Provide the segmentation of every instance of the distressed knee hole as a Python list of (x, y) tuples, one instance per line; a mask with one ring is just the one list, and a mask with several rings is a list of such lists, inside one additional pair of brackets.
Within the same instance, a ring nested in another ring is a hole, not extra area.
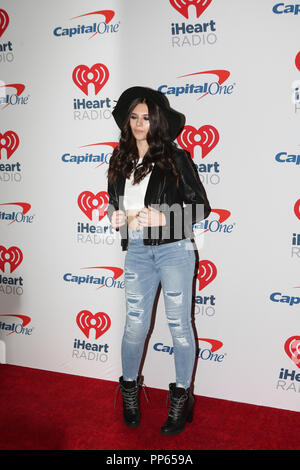
[(168, 297), (172, 299), (174, 302), (174, 303), (178, 305), (182, 303), (183, 293), (181, 292), (175, 292), (167, 291), (166, 293)]
[(169, 327), (175, 327), (173, 328), (179, 327), (181, 326), (180, 322), (173, 319), (168, 319), (168, 323)]
[(130, 310), (128, 313), (128, 315), (132, 320), (137, 321), (141, 321), (140, 318), (143, 313), (143, 310)]
[(125, 269), (125, 271), (124, 275), (126, 280), (136, 280), (138, 276), (137, 273), (133, 272), (130, 272)]
[(189, 343), (185, 337), (177, 337), (176, 340), (183, 346), (189, 346)]
[(137, 320), (143, 314), (144, 310), (136, 307), (136, 304), (142, 299), (142, 295), (127, 293), (127, 297), (128, 313), (129, 316), (132, 317)]
[(138, 302), (142, 299), (142, 295), (127, 293), (127, 300), (130, 304), (134, 304)]

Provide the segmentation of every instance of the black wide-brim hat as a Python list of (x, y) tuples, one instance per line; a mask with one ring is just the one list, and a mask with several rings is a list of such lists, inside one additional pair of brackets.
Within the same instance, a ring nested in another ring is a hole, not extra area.
[(168, 100), (164, 94), (156, 90), (145, 87), (136, 86), (126, 89), (121, 95), (112, 113), (115, 120), (119, 128), (122, 129), (128, 116), (129, 107), (134, 99), (139, 98), (145, 98), (150, 100), (157, 104), (160, 108), (168, 122), (170, 139), (173, 140), (179, 135), (185, 124), (185, 116), (181, 113), (171, 108)]

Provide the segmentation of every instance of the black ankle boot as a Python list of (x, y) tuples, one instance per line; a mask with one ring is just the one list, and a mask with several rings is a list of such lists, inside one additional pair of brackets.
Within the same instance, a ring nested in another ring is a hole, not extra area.
[(120, 387), (123, 399), (123, 416), (125, 424), (130, 427), (136, 427), (140, 425), (141, 418), (139, 406), (139, 388), (141, 384), (141, 378), (142, 377), (138, 376), (136, 381), (124, 381), (122, 376), (119, 379)]
[(165, 435), (174, 435), (184, 431), (186, 422), (192, 422), (193, 416), (193, 412), (194, 398), (190, 389), (185, 390), (184, 388), (176, 387), (176, 383), (170, 383), (169, 387), (170, 407), (167, 420), (166, 421), (161, 428), (161, 433)]

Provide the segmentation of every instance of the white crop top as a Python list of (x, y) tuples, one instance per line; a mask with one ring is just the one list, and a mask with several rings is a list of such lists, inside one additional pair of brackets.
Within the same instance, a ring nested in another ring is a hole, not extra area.
[(124, 192), (124, 204), (125, 210), (138, 210), (144, 208), (144, 199), (150, 177), (152, 173), (152, 169), (143, 179), (139, 184), (132, 185), (134, 178), (134, 171), (130, 174), (130, 179), (126, 179), (125, 187)]

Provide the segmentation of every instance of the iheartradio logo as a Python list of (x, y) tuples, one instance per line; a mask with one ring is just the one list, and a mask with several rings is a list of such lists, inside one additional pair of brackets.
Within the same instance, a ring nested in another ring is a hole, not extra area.
[(196, 17), (199, 18), (202, 13), (206, 10), (212, 1), (213, 0), (169, 0), (172, 7), (176, 10), (187, 19), (189, 18), (189, 13), (188, 11), (190, 6), (193, 6), (196, 11)]
[(79, 65), (73, 70), (72, 77), (74, 84), (84, 93), (88, 96), (88, 84), (94, 84), (95, 95), (97, 95), (104, 86), (108, 80), (109, 76), (109, 70), (104, 64), (98, 63), (90, 67), (83, 65)]
[(8, 26), (9, 22), (9, 17), (6, 11), (2, 9), (0, 9), (0, 37), (3, 35)]
[(199, 281), (199, 290), (203, 289), (215, 279), (217, 274), (217, 269), (214, 263), (208, 260), (201, 260), (199, 263), (198, 269), (197, 278)]
[(297, 218), (300, 220), (300, 199), (298, 200), (297, 200), (294, 206), (294, 212)]
[(89, 191), (83, 191), (78, 197), (78, 206), (87, 217), (93, 222), (93, 214), (96, 210), (98, 214), (98, 221), (101, 221), (107, 214), (107, 209), (109, 201), (109, 194), (105, 191), (101, 191), (96, 194)]
[(288, 339), (285, 343), (284, 347), (285, 351), (288, 356), (294, 363), (299, 369), (300, 367), (300, 336), (293, 336)]
[(2, 149), (6, 150), (7, 159), (9, 159), (17, 149), (19, 145), (19, 138), (17, 134), (13, 131), (9, 130), (10, 131), (7, 131), (3, 134), (0, 133), (0, 158), (1, 160), (2, 153)]
[(91, 328), (95, 330), (95, 338), (96, 340), (105, 333), (109, 329), (111, 325), (111, 321), (109, 316), (105, 312), (100, 312), (93, 314), (87, 310), (83, 310), (78, 313), (76, 318), (76, 322), (78, 326), (85, 336), (89, 339), (90, 332)]
[(3, 246), (0, 246), (0, 268), (2, 272), (5, 272), (5, 265), (7, 262), (10, 266), (10, 273), (12, 273), (21, 263), (23, 259), (23, 255), (21, 250), (17, 247), (13, 246), (7, 249)]
[(192, 126), (186, 125), (180, 135), (178, 136), (177, 141), (181, 148), (188, 151), (194, 159), (194, 149), (198, 144), (201, 148), (202, 154), (202, 158), (205, 158), (215, 147), (219, 141), (219, 133), (215, 127), (211, 125), (206, 125), (202, 126), (198, 129)]

